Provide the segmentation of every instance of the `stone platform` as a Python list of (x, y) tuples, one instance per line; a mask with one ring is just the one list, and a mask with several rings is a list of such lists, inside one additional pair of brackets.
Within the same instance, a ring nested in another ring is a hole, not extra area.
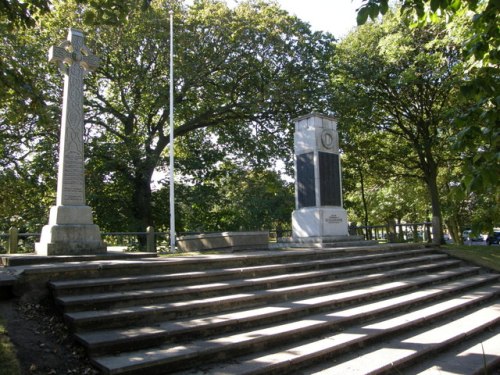
[(180, 236), (177, 239), (177, 245), (180, 251), (184, 252), (197, 251), (206, 251), (213, 250), (230, 252), (235, 251), (258, 249), (262, 250), (267, 249), (269, 241), (269, 231), (256, 231), (252, 232), (228, 232), (208, 233)]
[(273, 248), (281, 248), (286, 247), (299, 248), (303, 247), (320, 248), (338, 248), (360, 246), (373, 246), (378, 244), (378, 242), (374, 240), (365, 240), (363, 236), (327, 236), (325, 237), (290, 237), (278, 239), (278, 243), (271, 246)]
[(261, 251), (227, 254), (204, 254), (189, 256), (86, 261), (2, 267), (19, 275), (15, 289), (22, 298), (44, 289), (62, 313), (70, 331), (87, 352), (92, 364), (104, 374), (176, 373), (233, 374), (301, 372), (305, 374), (428, 373), (445, 373), (462, 359), (468, 362), (463, 374), (483, 370), (493, 374), (500, 364), (500, 275), (453, 258), (435, 248), (419, 244), (386, 244), (360, 247), (309, 249), (290, 248), (277, 251)]
[(82, 255), (55, 255), (49, 256), (39, 255), (35, 253), (15, 254), (2, 254), (0, 257), (0, 266), (12, 266), (35, 265), (39, 265), (59, 263), (67, 263), (104, 260), (118, 260), (133, 259), (157, 257), (157, 253), (139, 252), (131, 252), (109, 251), (105, 253)]

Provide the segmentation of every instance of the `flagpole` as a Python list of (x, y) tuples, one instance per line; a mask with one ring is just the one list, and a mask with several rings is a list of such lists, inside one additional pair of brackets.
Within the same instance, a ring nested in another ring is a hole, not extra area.
[(175, 242), (176, 238), (175, 227), (175, 217), (174, 194), (174, 104), (173, 97), (174, 93), (173, 70), (173, 10), (170, 10), (170, 68), (170, 131), (170, 139), (169, 143), (170, 153), (169, 157), (170, 165), (169, 170), (170, 168), (170, 243), (171, 253), (175, 252)]

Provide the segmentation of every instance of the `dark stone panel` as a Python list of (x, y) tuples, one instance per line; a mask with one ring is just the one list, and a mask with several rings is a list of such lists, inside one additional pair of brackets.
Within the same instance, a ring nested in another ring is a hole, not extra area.
[(341, 191), (339, 158), (338, 154), (319, 152), (319, 162), (320, 184), (320, 202), (321, 206), (341, 206)]
[(297, 167), (297, 184), (298, 204), (298, 208), (309, 207), (313, 207), (316, 205), (315, 186), (314, 157), (314, 152), (304, 153), (306, 154), (297, 155), (296, 163)]

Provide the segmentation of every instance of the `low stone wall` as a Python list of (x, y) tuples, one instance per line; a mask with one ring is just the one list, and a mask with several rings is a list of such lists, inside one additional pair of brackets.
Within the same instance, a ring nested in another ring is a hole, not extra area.
[(224, 250), (234, 251), (235, 250), (248, 250), (252, 249), (257, 250), (267, 250), (269, 246), (269, 231), (257, 231), (253, 232), (228, 232), (212, 233), (181, 236), (177, 238), (177, 245), (180, 251), (188, 252), (191, 251)]

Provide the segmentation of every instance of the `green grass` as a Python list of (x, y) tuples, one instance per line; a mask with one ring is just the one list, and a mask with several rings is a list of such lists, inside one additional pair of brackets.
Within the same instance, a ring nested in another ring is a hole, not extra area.
[(470, 261), (479, 265), (487, 267), (495, 270), (500, 272), (500, 246), (484, 246), (452, 245), (446, 245), (442, 247), (449, 254), (464, 260)]
[(11, 342), (7, 334), (4, 321), (0, 317), (0, 363), (2, 368), (1, 372), (2, 374), (17, 375), (21, 373), (19, 364), (16, 355), (14, 347)]

